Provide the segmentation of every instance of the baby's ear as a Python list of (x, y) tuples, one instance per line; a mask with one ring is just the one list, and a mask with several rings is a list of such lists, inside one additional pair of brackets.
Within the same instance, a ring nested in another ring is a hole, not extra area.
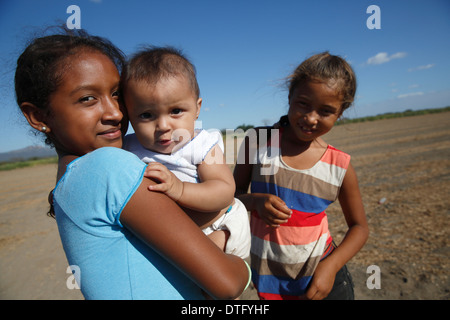
[(198, 98), (197, 103), (196, 118), (197, 120), (198, 118), (200, 113), (202, 102), (202, 98)]
[(20, 108), (25, 117), (30, 125), (30, 126), (39, 131), (44, 132), (49, 132), (50, 128), (46, 124), (44, 115), (42, 110), (37, 107), (33, 104), (28, 102), (23, 102), (20, 106)]

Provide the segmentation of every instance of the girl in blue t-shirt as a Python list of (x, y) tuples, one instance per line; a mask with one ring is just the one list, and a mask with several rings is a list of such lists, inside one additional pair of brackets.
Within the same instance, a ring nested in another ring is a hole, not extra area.
[(120, 71), (124, 60), (121, 52), (108, 41), (99, 37), (91, 36), (79, 30), (70, 33), (56, 34), (35, 39), (18, 58), (15, 78), (15, 85), (18, 105), (31, 127), (43, 133), (47, 142), (55, 147), (59, 158), (56, 188), (49, 198), (53, 198), (51, 214), (55, 216), (64, 248), (69, 264), (80, 266), (80, 288), (87, 299), (191, 299), (202, 298), (200, 287), (214, 298), (234, 298), (241, 294), (249, 281), (249, 272), (245, 262), (238, 257), (225, 254), (212, 243), (183, 211), (170, 199), (163, 194), (149, 191), (148, 187), (155, 182), (143, 177), (145, 166), (137, 157), (121, 149), (123, 133), (127, 130), (127, 121), (120, 107), (119, 89)]

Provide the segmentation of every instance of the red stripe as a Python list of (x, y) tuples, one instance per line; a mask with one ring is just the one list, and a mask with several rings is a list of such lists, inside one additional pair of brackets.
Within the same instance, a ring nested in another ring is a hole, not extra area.
[[(283, 226), (304, 227), (305, 226), (316, 226), (321, 224), (322, 220), (326, 215), (325, 211), (324, 211), (320, 213), (311, 213), (303, 212), (295, 210), (292, 210), (292, 215), (290, 219), (289, 219), (287, 223), (280, 225)], [(259, 218), (259, 216), (256, 210), (252, 210), (252, 216)]]
[(335, 248), (332, 242), (332, 237), (330, 236), (327, 240), (327, 246), (321, 258), (321, 261), (327, 257), (330, 253), (334, 251)]
[(251, 223), (251, 234), (254, 236), (266, 241), (274, 242), (280, 245), (306, 245), (315, 242), (325, 233), (329, 233), (327, 220), (322, 218), (321, 224), (314, 226), (298, 226), (292, 227), (285, 224), (277, 228), (270, 227), (261, 219), (253, 215)]
[(301, 298), (301, 296), (286, 295), (282, 295), (269, 293), (264, 293), (258, 292), (258, 295), (261, 300), (300, 300)]
[(333, 165), (346, 169), (347, 169), (350, 161), (350, 155), (347, 154), (329, 145), (327, 150), (324, 154), (320, 161)]

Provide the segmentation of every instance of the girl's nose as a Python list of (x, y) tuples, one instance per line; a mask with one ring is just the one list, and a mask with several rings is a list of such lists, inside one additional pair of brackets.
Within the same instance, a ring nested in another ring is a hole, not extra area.
[(122, 120), (123, 116), (123, 114), (120, 108), (118, 101), (112, 98), (105, 100), (104, 109), (104, 113), (103, 115), (106, 120), (114, 121), (118, 121)]
[(318, 119), (318, 115), (314, 110), (306, 114), (305, 115), (304, 117), (306, 122), (311, 125), (315, 125), (317, 123)]

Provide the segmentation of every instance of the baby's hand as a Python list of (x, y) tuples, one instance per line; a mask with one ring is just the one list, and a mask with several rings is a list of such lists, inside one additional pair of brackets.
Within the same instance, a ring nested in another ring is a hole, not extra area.
[(257, 203), (257, 210), (262, 220), (268, 225), (272, 227), (279, 227), (280, 224), (286, 223), (291, 216), (293, 211), (286, 206), (285, 202), (278, 197), (274, 195), (268, 194), (255, 194)]
[(173, 200), (178, 201), (181, 197), (183, 193), (183, 182), (176, 177), (167, 167), (160, 163), (154, 162), (148, 163), (148, 165), (144, 174), (145, 177), (153, 179), (160, 183), (148, 186), (148, 190), (155, 191), (163, 192)]

